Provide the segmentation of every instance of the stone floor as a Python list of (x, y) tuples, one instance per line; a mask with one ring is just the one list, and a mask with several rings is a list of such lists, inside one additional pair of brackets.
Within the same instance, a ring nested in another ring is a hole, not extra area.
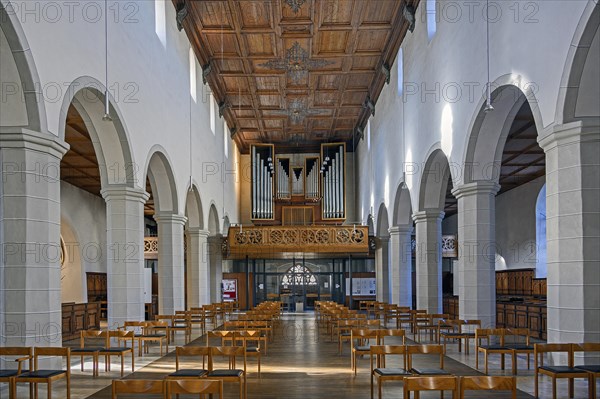
[[(248, 360), (248, 398), (290, 398), (340, 398), (349, 399), (370, 398), (369, 363), (368, 357), (359, 361), (359, 370), (357, 378), (350, 369), (349, 344), (345, 345), (342, 357), (337, 354), (337, 343), (329, 342), (329, 336), (317, 332), (314, 315), (308, 312), (301, 314), (286, 314), (268, 349), (268, 356), (262, 356), (262, 372), (259, 380), (256, 370), (256, 361), (253, 357)], [(91, 378), (91, 360), (85, 363), (85, 372), (81, 373), (79, 359), (72, 359), (71, 399), (88, 398), (99, 399), (110, 398), (110, 384), (112, 380), (120, 377), (120, 362), (116, 356), (112, 362), (111, 372), (105, 373), (101, 361), (99, 378)], [(157, 345), (152, 347), (149, 354), (136, 358), (136, 372), (131, 374), (129, 358), (126, 362), (126, 378), (149, 378), (160, 379), (175, 369), (174, 344), (169, 355), (160, 358)], [(457, 375), (481, 375), (475, 368), (475, 358), (473, 346), (469, 355), (457, 352), (457, 345), (448, 345), (445, 369)], [(519, 398), (532, 398), (534, 386), (533, 370), (527, 370), (526, 356), (521, 356), (518, 365), (518, 378)], [(506, 362), (507, 370), (500, 370), (500, 356), (490, 356), (489, 375), (511, 375), (510, 358)], [(402, 383), (390, 382), (384, 385), (384, 399), (402, 397)], [(551, 379), (541, 376), (540, 385), (540, 398), (552, 398)], [(575, 380), (575, 399), (588, 398), (587, 380)], [(53, 388), (53, 398), (66, 398), (65, 382), (56, 382)], [(225, 398), (237, 398), (237, 384), (230, 383), (225, 385)], [(567, 398), (567, 382), (559, 380), (557, 398)], [(193, 337), (195, 345), (205, 345), (205, 340), (198, 329)], [(27, 398), (29, 393), (25, 383), (18, 388), (18, 398)], [(509, 398), (507, 394), (490, 395), (486, 393), (485, 398)], [(46, 388), (40, 385), (40, 398), (46, 397)], [(417, 358), (417, 365), (427, 365), (429, 361)], [(183, 337), (177, 337), (175, 345), (183, 345)], [(2, 390), (2, 396), (7, 397), (6, 392)], [(421, 395), (425, 399), (431, 395)]]

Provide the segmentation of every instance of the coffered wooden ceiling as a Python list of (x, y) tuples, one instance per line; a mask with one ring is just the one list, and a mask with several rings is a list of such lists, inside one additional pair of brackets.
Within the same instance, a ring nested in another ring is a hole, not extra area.
[[(248, 151), (250, 143), (276, 143), (279, 152), (288, 145), (294, 147), (293, 151), (315, 151), (322, 142), (345, 141), (350, 143), (357, 127), (364, 127), (372, 109), (367, 106), (369, 97), (375, 104), (386, 81), (385, 67), (391, 68), (409, 25), (403, 15), (404, 1), (398, 0), (210, 0), (173, 0), (176, 9), (188, 14), (182, 23), (209, 84), (231, 130), (233, 138), (242, 152)], [(420, 0), (406, 0), (415, 10)], [(295, 50), (295, 58), (289, 53)]]

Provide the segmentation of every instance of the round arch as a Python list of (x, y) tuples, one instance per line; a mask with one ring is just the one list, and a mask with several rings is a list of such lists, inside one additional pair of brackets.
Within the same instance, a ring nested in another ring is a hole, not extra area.
[(203, 213), (202, 204), (199, 192), (196, 185), (194, 184), (188, 189), (187, 193), (185, 211), (185, 216), (187, 217), (187, 221), (188, 227), (193, 228), (204, 229)]
[(211, 236), (212, 235), (216, 235), (220, 234), (220, 228), (219, 217), (217, 209), (214, 203), (211, 203), (210, 209), (209, 211), (208, 226), (208, 230)]
[(0, 52), (0, 64), (2, 71), (1, 81), (3, 88), (3, 92), (6, 91), (6, 100), (2, 103), (4, 111), (0, 122), (0, 126), (7, 127), (26, 127), (32, 131), (41, 132), (47, 132), (47, 120), (44, 100), (41, 96), (41, 85), (34, 59), (24, 32), (18, 18), (18, 14), (6, 9), (4, 2), (0, 2)]
[(152, 148), (145, 168), (147, 177), (150, 182), (155, 203), (155, 213), (164, 213), (179, 214), (179, 205), (177, 191), (176, 182), (171, 164), (163, 148), (157, 145)]
[(389, 218), (387, 208), (384, 203), (381, 203), (379, 207), (376, 221), (377, 225), (376, 236), (379, 237), (389, 237)]
[(105, 88), (98, 80), (88, 76), (83, 76), (73, 81), (66, 92), (61, 109), (59, 132), (60, 137), (64, 140), (68, 110), (72, 104), (81, 116), (88, 131), (98, 160), (102, 187), (106, 187), (107, 184), (123, 184), (129, 187), (134, 187), (137, 180), (138, 169), (133, 156), (130, 137), (126, 130), (120, 110), (112, 98), (110, 104), (110, 113), (113, 118), (112, 122), (101, 120), (105, 112), (104, 108)]
[(403, 226), (412, 225), (412, 206), (409, 188), (403, 181), (398, 187), (396, 191), (394, 202), (392, 225), (395, 226)]
[(485, 100), (480, 100), (478, 111), (474, 116), (470, 124), (469, 131), (465, 145), (464, 168), (460, 179), (454, 179), (466, 184), (476, 181), (492, 181), (498, 183), (499, 179), (503, 152), (506, 141), (515, 117), (525, 102), (529, 104), (537, 132), (544, 126), (536, 97), (534, 93), (534, 87), (530, 85), (521, 85), (522, 80), (519, 76), (504, 75), (491, 84), (496, 88), (492, 93), (492, 103), (495, 110), (485, 113)]
[(600, 5), (596, 2), (588, 2), (573, 36), (563, 71), (556, 111), (555, 123), (559, 125), (583, 118), (599, 116), (600, 102), (597, 89), (600, 84), (600, 64), (598, 60), (600, 56)]
[(444, 152), (438, 147), (431, 152), (427, 158), (422, 174), (421, 179), (419, 192), (418, 209), (420, 211), (432, 210), (443, 211), (447, 189), (448, 181), (451, 176), (451, 172), (448, 160)]

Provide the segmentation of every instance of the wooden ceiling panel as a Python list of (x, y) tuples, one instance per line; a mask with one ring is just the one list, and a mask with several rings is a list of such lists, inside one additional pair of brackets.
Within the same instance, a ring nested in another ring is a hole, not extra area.
[(378, 1), (374, 2), (370, 2), (363, 8), (363, 12), (361, 20), (361, 24), (378, 25), (391, 25), (394, 17), (396, 15), (400, 12), (401, 1)]
[(355, 1), (346, 1), (328, 0), (321, 2), (320, 13), (320, 27), (343, 26), (351, 27), (352, 18)]
[(272, 6), (270, 2), (266, 1), (241, 1), (236, 3), (238, 10), (238, 14), (241, 18), (241, 26), (242, 30), (258, 29), (265, 30), (273, 30), (273, 23)]
[(358, 32), (358, 37), (356, 51), (363, 53), (375, 53), (377, 54), (382, 52), (385, 46), (389, 32), (386, 30), (364, 30)]
[(248, 47), (248, 56), (262, 56), (273, 57), (276, 55), (275, 38), (275, 34), (265, 33), (253, 33), (251, 34), (245, 34), (246, 44), (247, 49)]
[(294, 141), (289, 147), (317, 151), (321, 142), (341, 140), (351, 144), (357, 127), (365, 127), (370, 111), (363, 106), (368, 95), (375, 103), (385, 83), (385, 76), (381, 67), (384, 63), (393, 64), (400, 45), (408, 29), (408, 23), (402, 14), (402, 7), (406, 3), (418, 8), (419, 0), (282, 0), (278, 1), (260, 0), (172, 0), (177, 11), (187, 6), (188, 12), (183, 25), (200, 64), (210, 66), (205, 75), (217, 102), (226, 104), (224, 117), (240, 150), (246, 154), (251, 143)]
[(316, 55), (335, 55), (342, 54), (346, 53), (346, 49), (348, 48), (348, 42), (350, 35), (350, 31), (324, 30), (320, 30), (319, 44), (316, 50)]

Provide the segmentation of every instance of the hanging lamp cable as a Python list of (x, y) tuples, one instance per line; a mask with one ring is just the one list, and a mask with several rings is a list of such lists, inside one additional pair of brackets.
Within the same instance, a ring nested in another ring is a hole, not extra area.
[(107, 5), (108, 0), (105, 0), (104, 14), (105, 24), (105, 57), (105, 98), (104, 100), (105, 112), (102, 118), (103, 121), (112, 121), (110, 114), (110, 101), (109, 96), (108, 73), (108, 3)]
[(492, 105), (491, 92), (490, 69), (490, 49), (489, 26), (489, 0), (486, 0), (486, 45), (487, 67), (487, 94), (486, 105), (483, 111), (488, 112), (494, 110)]

